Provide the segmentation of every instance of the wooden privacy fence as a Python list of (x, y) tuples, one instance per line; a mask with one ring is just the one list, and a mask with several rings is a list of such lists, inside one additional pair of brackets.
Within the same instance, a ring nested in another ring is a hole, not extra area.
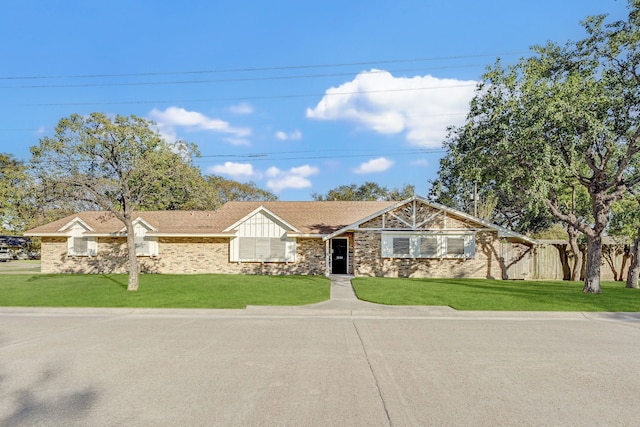
[[(542, 241), (538, 244), (533, 246), (504, 242), (501, 247), (503, 263), (503, 279), (518, 280), (561, 280), (565, 278), (559, 246), (563, 245), (568, 255), (569, 266), (573, 266), (574, 257), (566, 241)], [(611, 281), (616, 280), (626, 280), (630, 262), (627, 251), (625, 251), (625, 244), (617, 243), (605, 243), (603, 247), (603, 255), (601, 265), (601, 280)], [(586, 256), (586, 247), (582, 244), (581, 249)]]

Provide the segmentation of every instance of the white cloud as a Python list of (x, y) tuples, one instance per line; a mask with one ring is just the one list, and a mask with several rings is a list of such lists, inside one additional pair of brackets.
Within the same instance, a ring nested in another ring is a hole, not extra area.
[(306, 116), (313, 119), (324, 120), (340, 120), (352, 122), (364, 128), (382, 134), (396, 134), (404, 132), (407, 141), (413, 145), (427, 147), (440, 147), (446, 136), (448, 126), (462, 124), (470, 101), (474, 94), (476, 82), (451, 79), (440, 79), (432, 76), (396, 77), (384, 70), (373, 70), (359, 74), (351, 81), (326, 90), (325, 95), (315, 108), (307, 109)]
[(353, 171), (357, 174), (365, 174), (372, 173), (383, 172), (387, 170), (393, 166), (393, 162), (383, 157), (373, 159), (361, 164), (361, 165)]
[(152, 119), (157, 123), (157, 129), (166, 140), (175, 141), (177, 137), (176, 128), (181, 127), (190, 130), (210, 131), (230, 135), (232, 136), (231, 141), (240, 138), (246, 141), (246, 137), (251, 136), (251, 129), (243, 127), (234, 127), (224, 120), (208, 117), (201, 113), (194, 111), (189, 111), (185, 109), (177, 107), (170, 107), (162, 111), (154, 108), (149, 114)]
[(207, 168), (207, 172), (222, 175), (227, 175), (232, 177), (236, 179), (250, 179), (256, 174), (254, 170), (252, 165), (248, 163), (242, 163), (226, 162), (222, 165), (215, 165), (211, 167)]
[(279, 131), (275, 133), (275, 137), (280, 140), (284, 141), (289, 140), (299, 140), (302, 138), (302, 134), (299, 130), (295, 130), (295, 131), (288, 133), (287, 133), (283, 131)]
[(316, 167), (305, 165), (292, 168), (286, 171), (281, 170), (276, 167), (270, 167), (265, 173), (268, 178), (266, 187), (275, 192), (278, 192), (288, 188), (297, 189), (308, 188), (312, 186), (311, 182), (307, 177), (317, 174), (320, 170)]
[(251, 104), (246, 102), (242, 102), (242, 103), (237, 104), (230, 107), (229, 108), (230, 111), (235, 114), (242, 115), (246, 115), (251, 114), (254, 112), (254, 108)]

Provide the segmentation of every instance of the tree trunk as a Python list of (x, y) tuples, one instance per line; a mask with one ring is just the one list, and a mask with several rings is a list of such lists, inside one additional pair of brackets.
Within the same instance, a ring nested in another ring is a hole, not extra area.
[(588, 241), (586, 265), (585, 276), (583, 291), (585, 293), (600, 293), (602, 292), (600, 284), (600, 270), (602, 255), (602, 239), (601, 234), (596, 234), (593, 236), (589, 236)]
[(623, 253), (621, 266), (620, 270), (620, 274), (619, 281), (624, 281), (625, 279), (625, 268), (629, 259), (630, 254), (631, 250), (629, 246), (630, 245), (625, 244), (623, 248)]
[(630, 255), (632, 259), (629, 269), (627, 278), (627, 282), (626, 287), (631, 288), (638, 289), (639, 287), (640, 260), (640, 226), (638, 229), (638, 233), (631, 249)]
[(580, 232), (573, 227), (569, 225), (567, 228), (569, 239), (569, 245), (574, 256), (574, 262), (571, 274), (570, 281), (576, 281), (580, 280), (583, 262), (583, 254), (580, 248), (578, 243), (578, 239)]
[(571, 270), (569, 264), (568, 258), (567, 249), (565, 244), (554, 244), (553, 246), (558, 250), (562, 268), (563, 274), (563, 280), (571, 280)]
[(127, 235), (127, 246), (129, 269), (129, 277), (127, 291), (137, 291), (139, 286), (139, 268), (136, 253), (134, 229), (132, 219), (129, 215), (125, 220), (125, 223)]

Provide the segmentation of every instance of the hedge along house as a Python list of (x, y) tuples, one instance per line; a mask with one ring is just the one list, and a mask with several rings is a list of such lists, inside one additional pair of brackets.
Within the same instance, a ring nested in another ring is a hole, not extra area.
[[(526, 278), (534, 240), (485, 221), (416, 196), (402, 202), (350, 202), (336, 201), (314, 202), (229, 202), (214, 212), (192, 211), (142, 211), (135, 214), (136, 245), (142, 273), (158, 273), (306, 274), (311, 275), (343, 274), (397, 277), (439, 277)], [(126, 236), (123, 224), (111, 213), (91, 211), (81, 213), (29, 230), (25, 235), (42, 237), (42, 273), (99, 273), (126, 272)]]

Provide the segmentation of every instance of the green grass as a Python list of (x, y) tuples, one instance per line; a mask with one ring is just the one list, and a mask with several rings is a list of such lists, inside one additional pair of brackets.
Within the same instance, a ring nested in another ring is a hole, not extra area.
[(56, 275), (17, 275), (5, 274), (0, 276), (0, 306), (82, 307), (184, 308), (243, 308), (249, 305), (300, 305), (326, 301), (330, 295), (330, 282), (326, 277), (310, 276), (185, 275), (141, 275), (139, 291), (133, 292), (126, 291), (128, 276), (115, 274), (101, 275), (60, 274)]
[(384, 278), (355, 278), (352, 283), (358, 298), (375, 303), (391, 305), (408, 305), (449, 306), (458, 310), (525, 311), (595, 311), (618, 312), (640, 312), (640, 291), (625, 288), (625, 282), (602, 282), (603, 294), (582, 294), (582, 282), (546, 281), (508, 281), (473, 279), (406, 279)]

